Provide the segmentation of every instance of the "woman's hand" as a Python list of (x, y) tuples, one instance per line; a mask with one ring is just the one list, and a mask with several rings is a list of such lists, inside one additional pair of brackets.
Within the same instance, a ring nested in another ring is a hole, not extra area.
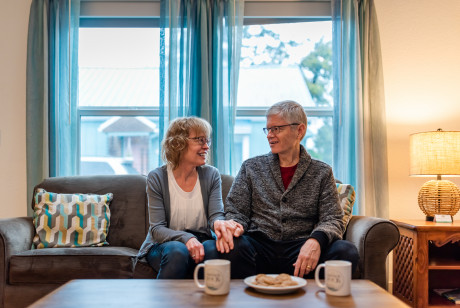
[(203, 245), (194, 237), (193, 237), (186, 242), (186, 246), (192, 259), (194, 259), (195, 263), (199, 263), (203, 261), (205, 256), (204, 249)]
[(320, 245), (316, 239), (310, 238), (305, 243), (302, 247), (300, 251), (297, 259), (293, 266), (295, 265), (294, 276), (302, 277), (315, 269), (318, 263), (321, 253)]
[(216, 246), (217, 250), (221, 253), (227, 253), (234, 248), (233, 237), (239, 237), (244, 233), (244, 229), (242, 225), (238, 223), (233, 220), (218, 220), (214, 222), (214, 231), (217, 236)]

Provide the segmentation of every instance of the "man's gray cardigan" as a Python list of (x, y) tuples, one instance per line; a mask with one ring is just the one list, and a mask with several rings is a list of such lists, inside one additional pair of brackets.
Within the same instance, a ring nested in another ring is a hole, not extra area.
[[(190, 238), (195, 237), (192, 233), (185, 231), (177, 231), (169, 228), (170, 220), (170, 203), (167, 166), (165, 165), (151, 171), (148, 176), (147, 181), (148, 206), (150, 226), (146, 238), (139, 251), (138, 258), (144, 257), (155, 243), (163, 243), (169, 241), (179, 241), (185, 244)], [(211, 237), (211, 229), (215, 220), (223, 220), (224, 218), (220, 174), (216, 168), (208, 165), (204, 165), (197, 168), (205, 212), (208, 222), (207, 234)]]
[(282, 180), (278, 155), (270, 153), (252, 158), (245, 161), (236, 177), (226, 200), (225, 210), (227, 219), (233, 219), (242, 224), (248, 235), (255, 231), (260, 231), (272, 240), (283, 241), (313, 237), (319, 241), (322, 249), (336, 239), (341, 239), (344, 231), (344, 226), (342, 221), (343, 211), (339, 204), (335, 181), (331, 167), (323, 162), (313, 159), (301, 145), (300, 159), (293, 177), (286, 190)]

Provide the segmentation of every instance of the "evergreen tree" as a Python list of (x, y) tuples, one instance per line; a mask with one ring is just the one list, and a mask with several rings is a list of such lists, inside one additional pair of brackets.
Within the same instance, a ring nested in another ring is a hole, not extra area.
[(332, 71), (332, 43), (328, 42), (324, 43), (322, 38), (318, 43), (315, 44), (315, 49), (306, 56), (300, 63), (301, 68), (307, 72), (304, 76), (305, 81), (313, 99), (317, 106), (330, 106), (330, 102), (331, 90), (329, 86), (331, 81)]
[(277, 65), (282, 64), (284, 60), (288, 58), (289, 54), (287, 50), (287, 46), (297, 47), (299, 44), (294, 41), (280, 41), (280, 35), (266, 28), (262, 25), (259, 26), (243, 27), (243, 35), (241, 60), (246, 66), (261, 65)]

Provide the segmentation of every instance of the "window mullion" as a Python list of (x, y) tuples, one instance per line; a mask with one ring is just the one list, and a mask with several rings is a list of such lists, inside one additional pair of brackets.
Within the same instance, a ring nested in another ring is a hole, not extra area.
[(144, 116), (155, 117), (159, 116), (159, 108), (113, 108), (115, 107), (107, 108), (80, 107), (79, 112), (80, 116)]
[[(267, 107), (259, 107), (251, 108), (243, 107), (239, 107), (236, 112), (236, 116), (238, 117), (249, 116), (265, 116), (266, 111)], [(321, 117), (328, 117), (333, 116), (333, 112), (332, 108), (316, 107), (305, 107), (304, 109), (308, 116)]]

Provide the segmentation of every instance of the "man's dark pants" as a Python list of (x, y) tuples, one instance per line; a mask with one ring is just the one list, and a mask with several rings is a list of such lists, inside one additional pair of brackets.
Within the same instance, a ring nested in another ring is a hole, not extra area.
[[(234, 249), (227, 253), (221, 254), (222, 258), (226, 259), (231, 261), (231, 279), (244, 278), (261, 273), (272, 274), (286, 273), (293, 275), (295, 267), (294, 264), (306, 239), (301, 239), (285, 241), (275, 241), (258, 232), (246, 234), (238, 238), (234, 238)], [(348, 241), (344, 240), (336, 240), (322, 251), (318, 264), (328, 260), (346, 260), (352, 262), (352, 272), (354, 272), (357, 266), (359, 258), (359, 254), (355, 245)], [(311, 271), (305, 278), (314, 278), (314, 271)]]

